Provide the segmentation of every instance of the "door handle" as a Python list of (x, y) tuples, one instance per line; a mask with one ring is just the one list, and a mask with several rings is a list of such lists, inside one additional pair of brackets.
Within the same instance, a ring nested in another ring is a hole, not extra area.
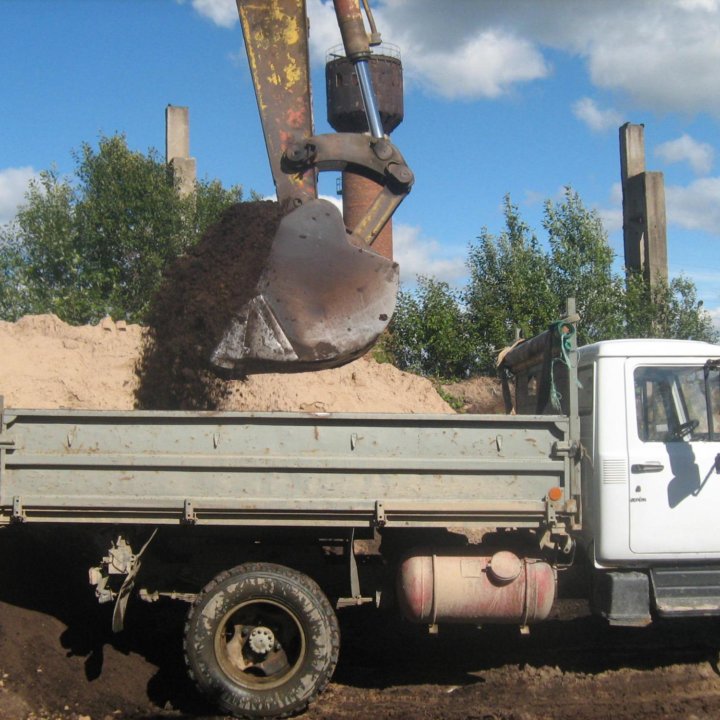
[(651, 473), (660, 472), (664, 469), (664, 465), (657, 461), (650, 461), (645, 463), (631, 464), (631, 473)]

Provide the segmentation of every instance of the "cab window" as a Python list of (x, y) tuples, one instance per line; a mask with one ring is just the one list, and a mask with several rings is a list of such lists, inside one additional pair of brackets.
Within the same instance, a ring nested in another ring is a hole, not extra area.
[(634, 373), (635, 399), (638, 437), (645, 442), (666, 442), (705, 441), (715, 439), (720, 428), (720, 384), (718, 378), (718, 368), (709, 363), (705, 366), (637, 367)]

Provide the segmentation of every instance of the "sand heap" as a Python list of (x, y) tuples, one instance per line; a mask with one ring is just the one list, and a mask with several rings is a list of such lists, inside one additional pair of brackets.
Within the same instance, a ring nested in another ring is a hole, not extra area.
[(217, 223), (208, 228), (200, 242), (168, 267), (148, 311), (148, 328), (105, 320), (97, 326), (71, 327), (52, 315), (26, 317), (13, 324), (0, 321), (0, 391), (9, 407), (46, 408), (189, 410), (434, 413), (452, 411), (428, 381), (365, 358), (338, 369), (299, 374), (257, 375), (244, 379), (220, 379), (208, 369), (208, 359), (236, 313), (254, 294), (282, 214), (276, 202), (239, 203), (227, 209)]
[[(0, 322), (0, 391), (9, 407), (46, 409), (55, 408), (110, 409), (129, 410), (134, 408), (137, 383), (135, 368), (141, 353), (143, 330), (140, 326), (115, 323), (108, 319), (95, 326), (72, 327), (51, 314), (25, 317), (14, 323)], [(379, 412), (431, 413), (448, 413), (452, 411), (427, 380), (398, 370), (392, 366), (363, 358), (343, 367), (309, 373), (258, 375), (243, 381), (231, 381), (220, 409), (240, 411)]]
[(132, 409), (136, 380), (133, 368), (142, 338), (142, 329), (136, 325), (117, 324), (107, 320), (96, 326), (72, 327), (53, 315), (25, 316), (15, 323), (0, 322), (0, 392), (4, 397), (5, 405), (10, 407), (37, 408)]

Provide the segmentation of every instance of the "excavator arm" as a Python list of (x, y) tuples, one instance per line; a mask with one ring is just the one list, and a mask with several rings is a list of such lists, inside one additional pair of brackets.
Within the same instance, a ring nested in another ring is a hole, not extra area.
[[(413, 184), (413, 175), (399, 152), (383, 133), (368, 69), (369, 44), (358, 0), (335, 0), (335, 11), (348, 58), (353, 60), (368, 119), (369, 134), (341, 133), (314, 136), (309, 75), (308, 28), (305, 0), (236, 0), (276, 192), (284, 215), (251, 299), (238, 311), (213, 353), (211, 363), (225, 374), (308, 370), (343, 365), (368, 351), (388, 324), (394, 310), (398, 286), (398, 265), (373, 251), (371, 245)], [(362, 220), (349, 233), (335, 204), (317, 197), (317, 173), (328, 170), (349, 170), (375, 179), (382, 187)]]
[(317, 197), (316, 173), (310, 169), (304, 172), (289, 173), (282, 170), (283, 156), (287, 146), (297, 138), (304, 138), (313, 135), (313, 126), (309, 70), (308, 27), (304, 0), (237, 0), (237, 5), (271, 169), (279, 202), (299, 205)]

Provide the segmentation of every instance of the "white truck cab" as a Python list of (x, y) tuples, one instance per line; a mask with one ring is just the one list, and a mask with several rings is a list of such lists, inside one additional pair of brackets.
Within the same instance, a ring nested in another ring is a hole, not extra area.
[[(631, 596), (647, 597), (648, 582), (652, 604), (660, 615), (717, 613), (720, 605), (720, 527), (717, 522), (720, 505), (720, 346), (707, 343), (677, 340), (644, 339), (601, 342), (578, 349), (579, 413), (584, 458), (582, 466), (585, 534), (599, 578), (604, 576), (606, 615), (612, 615), (612, 594), (625, 595), (625, 605)], [(633, 591), (618, 593), (619, 586)], [(647, 606), (637, 617), (647, 616)]]

